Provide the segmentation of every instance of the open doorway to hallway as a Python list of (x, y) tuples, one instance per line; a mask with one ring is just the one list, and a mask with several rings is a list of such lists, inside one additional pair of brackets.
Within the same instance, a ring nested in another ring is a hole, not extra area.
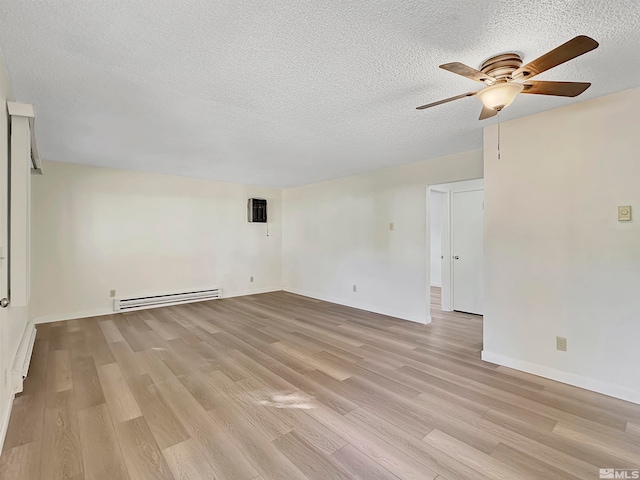
[(432, 316), (444, 311), (457, 311), (481, 315), (484, 309), (483, 294), (483, 233), (484, 181), (480, 179), (429, 186), (428, 190), (429, 202), (428, 216), (429, 240), (429, 267), (430, 289), (429, 294)]

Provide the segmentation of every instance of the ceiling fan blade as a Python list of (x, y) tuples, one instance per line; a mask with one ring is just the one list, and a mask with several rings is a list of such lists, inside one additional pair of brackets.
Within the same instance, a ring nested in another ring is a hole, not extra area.
[(476, 81), (488, 84), (493, 84), (496, 80), (480, 71), (461, 63), (457, 62), (453, 62), (441, 65), (440, 64), (440, 68)]
[(479, 118), (479, 120), (483, 120), (494, 116), (498, 114), (498, 111), (483, 106), (483, 108)]
[(477, 92), (473, 91), (475, 92), (470, 92), (442, 100), (428, 104), (417, 107), (416, 108), (416, 109), (421, 110), (429, 108), (446, 103), (457, 100), (463, 98), (476, 95)]
[(514, 71), (512, 75), (513, 79), (528, 79), (532, 77), (557, 66), (592, 50), (599, 46), (598, 42), (587, 36), (577, 36), (571, 40)]
[(576, 97), (582, 93), (591, 86), (591, 83), (585, 82), (565, 82), (543, 81), (531, 81), (523, 85), (525, 86), (521, 93), (528, 94), (534, 94), (560, 96), (569, 97)]

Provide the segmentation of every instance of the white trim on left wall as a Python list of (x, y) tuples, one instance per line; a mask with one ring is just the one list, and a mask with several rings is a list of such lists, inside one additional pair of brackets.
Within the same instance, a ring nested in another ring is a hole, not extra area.
[(11, 389), (7, 389), (8, 394), (5, 400), (7, 407), (4, 415), (1, 420), (0, 427), (0, 451), (2, 451), (8, 428), (10, 418), (12, 410), (13, 401), (15, 397), (15, 392), (12, 392)]
[(8, 394), (6, 401), (7, 408), (3, 417), (0, 421), (0, 451), (2, 451), (8, 427), (15, 395), (23, 391), (23, 376), (24, 366), (30, 364), (33, 347), (33, 342), (35, 339), (36, 330), (34, 321), (30, 320), (26, 325), (17, 351), (12, 363), (10, 374), (10, 388), (7, 390)]

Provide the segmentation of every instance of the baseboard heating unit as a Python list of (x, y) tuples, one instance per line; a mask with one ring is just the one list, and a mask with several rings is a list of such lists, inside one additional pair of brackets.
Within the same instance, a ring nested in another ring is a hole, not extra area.
[(120, 298), (114, 300), (114, 311), (118, 311), (155, 306), (169, 304), (185, 303), (212, 299), (221, 298), (222, 292), (220, 288), (204, 290), (168, 294), (129, 298)]

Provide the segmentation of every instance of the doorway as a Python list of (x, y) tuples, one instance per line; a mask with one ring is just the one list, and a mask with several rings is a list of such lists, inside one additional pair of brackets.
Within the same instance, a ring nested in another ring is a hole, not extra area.
[(428, 192), (429, 257), (428, 273), (430, 279), (428, 296), (430, 301), (432, 317), (442, 311), (457, 311), (479, 315), (483, 315), (483, 235), (484, 181), (480, 179), (429, 186)]
[(448, 284), (448, 280), (443, 282), (443, 277), (448, 277), (450, 273), (446, 267), (445, 260), (449, 255), (447, 244), (448, 243), (449, 219), (448, 213), (449, 207), (449, 196), (447, 190), (438, 190), (434, 188), (430, 190), (429, 194), (430, 200), (430, 272), (430, 294), (432, 310), (450, 311), (448, 299), (448, 295), (445, 295), (445, 301), (444, 306), (442, 301), (443, 297), (442, 290), (443, 283)]

